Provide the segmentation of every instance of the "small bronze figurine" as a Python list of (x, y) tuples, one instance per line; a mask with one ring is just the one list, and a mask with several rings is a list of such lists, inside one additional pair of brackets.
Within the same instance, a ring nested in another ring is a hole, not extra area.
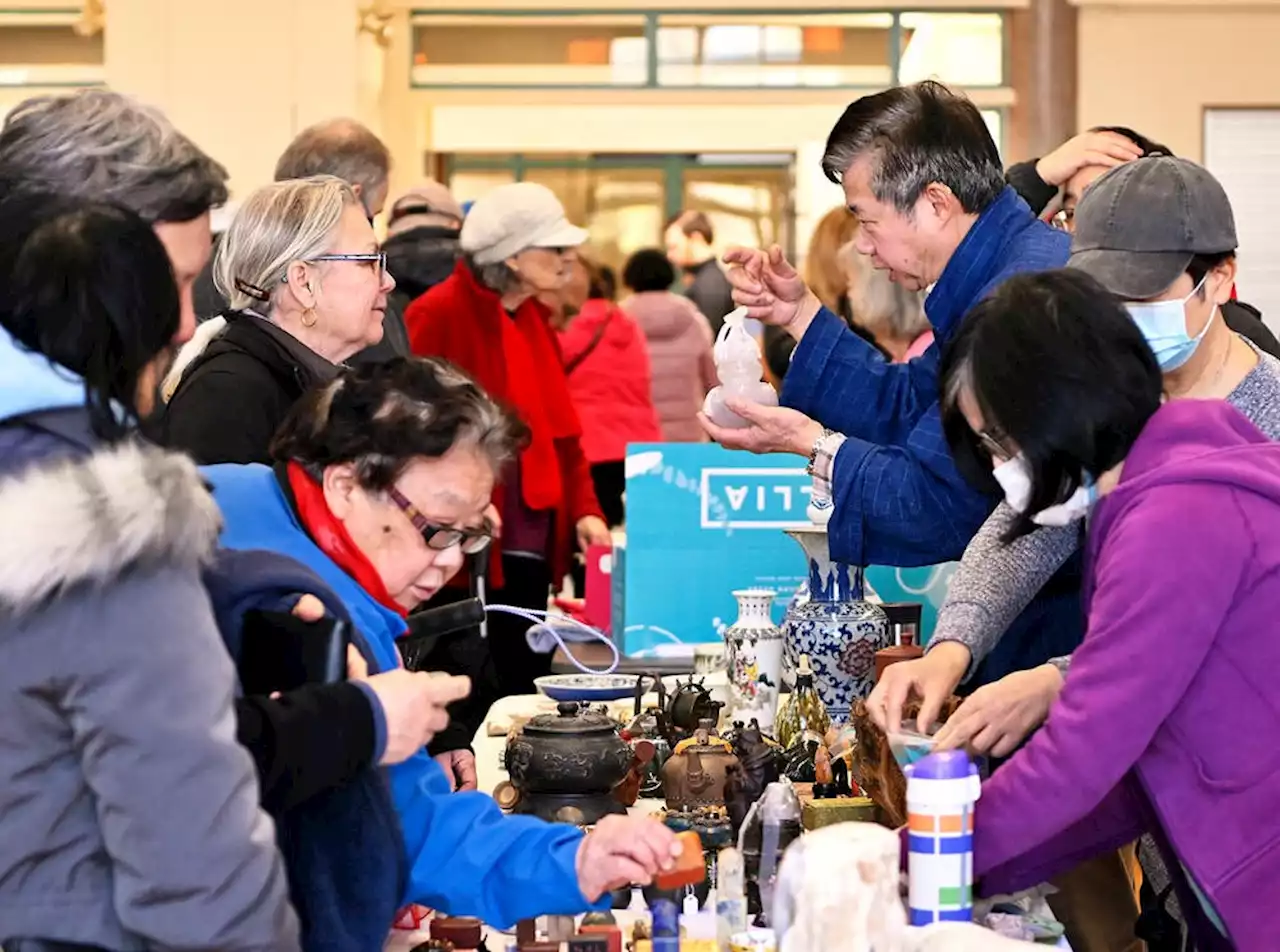
[(735, 842), (749, 809), (763, 794), (767, 785), (780, 779), (782, 768), (782, 752), (764, 736), (754, 718), (746, 728), (736, 723), (733, 738), (733, 747), (738, 763), (730, 767), (726, 777), (725, 798), (733, 837)]

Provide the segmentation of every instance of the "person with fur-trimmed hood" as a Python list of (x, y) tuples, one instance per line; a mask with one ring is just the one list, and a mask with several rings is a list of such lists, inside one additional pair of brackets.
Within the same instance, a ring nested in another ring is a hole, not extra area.
[(90, 947), (97, 949), (287, 950), (299, 948), (299, 932), (271, 822), (259, 806), (253, 761), (236, 739), (235, 674), (200, 576), (217, 543), (221, 518), (192, 461), (130, 439), (129, 425), (148, 408), (158, 366), (179, 328), (178, 294), (163, 245), (141, 218), (113, 206), (44, 199), (10, 200), (0, 216), (0, 269), (6, 292), (0, 315), (0, 507), (5, 539), (0, 554), (0, 774), (0, 939), (5, 948)]
[[(107, 951), (149, 948), (290, 950), (342, 950), (380, 952), (395, 909), (395, 867), (352, 868), (370, 835), (394, 836), (393, 806), (378, 766), (405, 760), (445, 724), (450, 680), (398, 669), (341, 683), (308, 685), (276, 696), (231, 696), (245, 613), (255, 608), (345, 619), (344, 607), (315, 575), (288, 558), (216, 547), (219, 518), (189, 461), (135, 444), (131, 432), (156, 405), (157, 385), (196, 325), (191, 288), (210, 254), (210, 210), (227, 200), (226, 171), (155, 111), (111, 90), (87, 90), (26, 100), (7, 115), (0, 136), (0, 477), (6, 542), (0, 555), (0, 641), (6, 654), (0, 696), (0, 804), (0, 943), (7, 952), (29, 952), (26, 940), (55, 941), (63, 952), (82, 942)], [(24, 634), (42, 631), (33, 612), (60, 608), (58, 629), (27, 644)], [(287, 906), (273, 836), (279, 840), (297, 920)], [(3, 758), (19, 750), (32, 758), (32, 773)], [(91, 787), (102, 822), (85, 812), (85, 782)], [(226, 732), (251, 755), (247, 776), (243, 751), (218, 746)], [(128, 604), (112, 600), (115, 581), (127, 582)], [(77, 675), (90, 676), (92, 691), (78, 689)], [(16, 492), (40, 474), (36, 493)]]

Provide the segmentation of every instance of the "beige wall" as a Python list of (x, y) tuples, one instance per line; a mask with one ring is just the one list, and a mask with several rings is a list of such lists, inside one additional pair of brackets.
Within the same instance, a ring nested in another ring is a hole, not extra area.
[(1194, 5), (1168, 0), (1159, 4), (1141, 0), (1079, 0), (1078, 127), (1124, 124), (1197, 161), (1203, 156), (1203, 116), (1205, 107), (1238, 106), (1280, 106), (1280, 55), (1276, 55), (1280, 32), (1280, 0), (1215, 0)]
[(357, 29), (356, 0), (221, 0), (217, 3), (198, 3), (193, 0), (110, 0), (105, 50), (107, 83), (163, 108), (179, 127), (230, 169), (233, 192), (240, 194), (270, 180), (277, 155), (297, 131), (322, 118), (360, 113), (362, 81), (367, 82)]

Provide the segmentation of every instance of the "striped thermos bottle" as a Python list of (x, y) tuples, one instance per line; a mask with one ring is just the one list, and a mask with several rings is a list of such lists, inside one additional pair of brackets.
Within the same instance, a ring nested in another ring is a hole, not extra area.
[(911, 925), (919, 926), (940, 921), (970, 921), (972, 914), (974, 807), (980, 795), (980, 783), (977, 767), (962, 750), (931, 754), (906, 768), (907, 778), (909, 904)]

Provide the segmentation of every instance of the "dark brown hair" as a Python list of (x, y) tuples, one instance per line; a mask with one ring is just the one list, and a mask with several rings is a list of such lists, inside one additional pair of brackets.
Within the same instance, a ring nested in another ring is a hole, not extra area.
[(673, 224), (679, 226), (683, 234), (687, 237), (701, 235), (708, 245), (714, 242), (714, 229), (708, 216), (700, 211), (687, 210), (675, 216), (669, 220), (666, 227), (670, 228)]
[(328, 466), (353, 463), (360, 486), (377, 493), (388, 489), (416, 458), (438, 459), (457, 446), (471, 444), (486, 456), (497, 475), (519, 450), (527, 437), (527, 429), (515, 416), (495, 403), (478, 385), (451, 364), (435, 358), (399, 358), (346, 370), (327, 385), (311, 392), (294, 405), (274, 437), (270, 453), (277, 462), (297, 462), (318, 482)]

